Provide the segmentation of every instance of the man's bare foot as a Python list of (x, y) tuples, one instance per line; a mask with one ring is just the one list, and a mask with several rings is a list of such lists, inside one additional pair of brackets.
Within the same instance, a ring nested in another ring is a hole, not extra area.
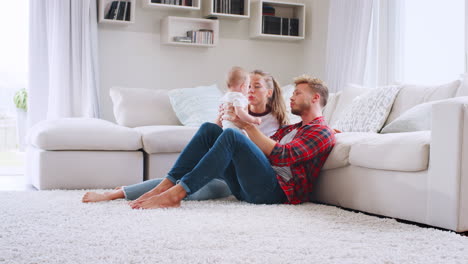
[(88, 192), (83, 196), (82, 201), (84, 203), (95, 202), (108, 201), (117, 199), (122, 198), (126, 197), (125, 196), (122, 190), (116, 190), (112, 192), (108, 192), (101, 194), (94, 192)]
[(142, 201), (135, 202), (131, 207), (134, 209), (150, 209), (163, 208), (180, 207), (181, 201), (187, 194), (184, 188), (180, 185), (175, 185), (175, 186), (164, 192), (158, 195), (155, 195)]
[(166, 179), (164, 179), (160, 184), (151, 190), (141, 196), (137, 199), (128, 203), (132, 208), (134, 204), (141, 202), (152, 197), (153, 196), (158, 195), (164, 192), (174, 186), (174, 184), (170, 181)]

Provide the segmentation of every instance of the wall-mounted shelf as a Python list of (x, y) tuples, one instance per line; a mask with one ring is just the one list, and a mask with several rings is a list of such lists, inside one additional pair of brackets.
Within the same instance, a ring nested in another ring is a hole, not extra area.
[[(305, 5), (301, 3), (295, 3), (264, 0), (258, 0), (257, 2), (253, 2), (251, 6), (250, 33), (250, 37), (256, 39), (282, 40), (291, 41), (303, 40), (305, 35)], [(272, 12), (265, 12), (270, 15), (263, 15), (263, 8), (267, 5)]]
[[(161, 21), (161, 40), (163, 44), (170, 45), (184, 46), (201, 47), (214, 47), (217, 45), (219, 37), (219, 21), (217, 20), (194, 18), (180, 17), (168, 16)], [(187, 43), (187, 42), (176, 41), (174, 37), (188, 37), (187, 32), (194, 31), (193, 36), (191, 39), (192, 42)]]
[(213, 17), (231, 19), (246, 19), (250, 17), (250, 0), (203, 0), (202, 9), (202, 17)]
[[(171, 0), (173, 1), (167, 0), (143, 0), (143, 7), (147, 8), (166, 9), (175, 9), (180, 10), (195, 11), (200, 10), (200, 4), (201, 0)], [(171, 3), (176, 3), (174, 4), (169, 4)]]
[(99, 0), (98, 21), (100, 23), (119, 25), (127, 25), (131, 24), (135, 22), (135, 18), (136, 0), (125, 0), (121, 1), (109, 0)]

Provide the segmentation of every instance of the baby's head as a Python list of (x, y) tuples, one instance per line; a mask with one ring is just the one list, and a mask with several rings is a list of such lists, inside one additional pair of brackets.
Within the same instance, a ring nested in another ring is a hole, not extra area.
[(239, 92), (245, 94), (243, 95), (247, 95), (250, 83), (250, 77), (249, 73), (240, 67), (233, 67), (229, 72), (227, 78), (227, 86), (230, 92)]

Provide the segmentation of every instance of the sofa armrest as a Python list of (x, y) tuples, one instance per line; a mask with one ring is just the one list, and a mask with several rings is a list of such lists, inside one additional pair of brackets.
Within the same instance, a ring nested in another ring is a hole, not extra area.
[(427, 187), (427, 223), (436, 226), (454, 230), (459, 232), (468, 230), (468, 104), (458, 103), (452, 103), (448, 104), (435, 104), (432, 108), (432, 135), (430, 149), (430, 160)]

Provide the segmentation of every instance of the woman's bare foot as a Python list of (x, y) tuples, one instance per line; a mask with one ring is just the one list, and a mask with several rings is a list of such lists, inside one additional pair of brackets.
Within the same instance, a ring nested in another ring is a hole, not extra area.
[(149, 198), (142, 201), (137, 202), (130, 206), (134, 209), (150, 209), (163, 208), (180, 207), (181, 201), (187, 194), (184, 188), (180, 185), (175, 185), (175, 186), (164, 192), (158, 195), (155, 195)]
[(141, 196), (137, 199), (128, 203), (131, 207), (137, 203), (141, 202), (152, 197), (153, 196), (158, 195), (164, 192), (174, 186), (174, 184), (170, 181), (166, 179), (164, 179), (160, 184), (151, 190)]
[(82, 201), (84, 203), (95, 202), (108, 201), (117, 199), (122, 198), (126, 197), (125, 196), (122, 190), (116, 190), (112, 192), (106, 192), (102, 194), (101, 194), (94, 192), (88, 192), (83, 196)]
[(115, 190), (122, 190), (123, 188), (123, 186), (119, 186), (115, 188), (113, 189)]

